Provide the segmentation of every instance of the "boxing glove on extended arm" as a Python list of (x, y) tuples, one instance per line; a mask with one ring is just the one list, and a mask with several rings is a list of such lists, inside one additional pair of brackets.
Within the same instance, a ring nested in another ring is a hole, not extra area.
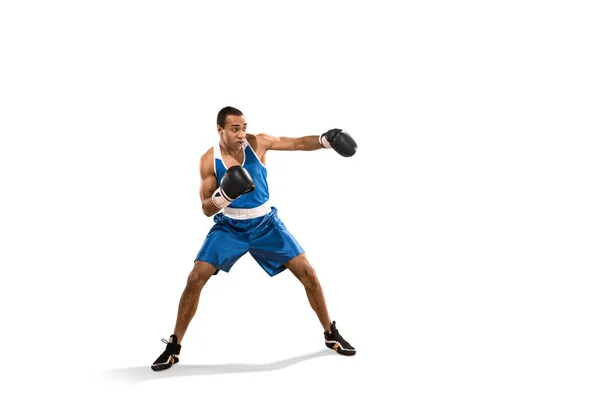
[(253, 191), (255, 187), (254, 183), (249, 173), (240, 165), (229, 167), (222, 179), (220, 187), (213, 193), (212, 198), (213, 203), (219, 208), (223, 208), (229, 205), (236, 199), (242, 195)]
[(319, 137), (319, 141), (322, 147), (327, 148), (332, 148), (339, 154), (345, 157), (349, 157), (354, 155), (357, 149), (357, 145), (353, 138), (346, 132), (341, 129), (332, 129), (323, 134)]

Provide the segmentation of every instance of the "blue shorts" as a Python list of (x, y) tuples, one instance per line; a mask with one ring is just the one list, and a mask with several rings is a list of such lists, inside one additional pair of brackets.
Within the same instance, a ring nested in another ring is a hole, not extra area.
[(236, 261), (248, 251), (256, 261), (270, 276), (274, 276), (286, 269), (284, 264), (304, 252), (302, 248), (280, 220), (276, 208), (272, 207), (271, 212), (261, 217), (243, 220), (226, 217), (221, 212), (212, 217), (215, 223), (207, 235), (203, 244), (196, 257), (195, 261), (204, 261), (223, 271), (228, 272)]

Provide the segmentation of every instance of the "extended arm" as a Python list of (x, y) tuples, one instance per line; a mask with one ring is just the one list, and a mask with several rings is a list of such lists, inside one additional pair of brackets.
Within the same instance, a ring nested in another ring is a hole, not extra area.
[(354, 155), (357, 149), (357, 145), (353, 138), (348, 133), (341, 129), (336, 128), (328, 131), (320, 135), (315, 135), (299, 137), (295, 138), (291, 137), (276, 137), (265, 134), (260, 134), (256, 135), (259, 146), (265, 150), (303, 150), (307, 151), (316, 150), (322, 148), (332, 148), (339, 154), (345, 157), (349, 157)]
[(256, 135), (261, 147), (267, 150), (273, 150), (294, 151), (298, 150), (309, 151), (317, 150), (323, 148), (319, 142), (319, 135), (315, 135), (299, 137), (277, 137), (266, 134), (265, 133)]

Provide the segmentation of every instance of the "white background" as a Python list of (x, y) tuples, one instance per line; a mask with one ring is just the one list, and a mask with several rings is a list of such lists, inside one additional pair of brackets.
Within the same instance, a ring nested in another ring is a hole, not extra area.
[[(478, 1), (332, 2), (231, 1), (209, 6), (200, 1), (4, 1), (0, 7), (1, 251), (2, 387), (13, 398), (185, 398), (578, 399), (597, 399), (600, 393), (599, 205), (600, 15), (589, 1)], [(352, 359), (324, 351), (322, 331), (299, 283), (288, 271), (271, 279), (248, 257), (208, 282), (183, 344), (180, 365), (159, 374), (149, 370), (174, 325), (178, 301), (194, 258), (212, 222), (202, 214), (198, 197), (198, 159), (216, 140), (216, 113), (227, 104), (243, 110), (251, 131), (290, 136), (317, 134), (338, 126), (351, 133), (360, 146), (355, 157), (343, 158), (331, 151), (270, 153), (268, 161), (272, 198), (285, 224), (303, 245), (323, 284), (332, 319), (358, 352)]]

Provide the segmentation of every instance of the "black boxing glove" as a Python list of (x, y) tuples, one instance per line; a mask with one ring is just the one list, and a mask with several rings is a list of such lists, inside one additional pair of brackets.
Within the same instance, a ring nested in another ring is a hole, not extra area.
[(332, 148), (339, 154), (345, 157), (349, 157), (354, 155), (357, 149), (357, 145), (353, 138), (346, 132), (341, 129), (332, 129), (319, 136), (319, 141), (322, 147), (327, 148)]
[(223, 208), (229, 205), (236, 199), (242, 195), (251, 192), (255, 189), (255, 185), (249, 173), (240, 165), (236, 165), (228, 168), (221, 181), (220, 187), (213, 193), (212, 198), (213, 203), (219, 208)]

